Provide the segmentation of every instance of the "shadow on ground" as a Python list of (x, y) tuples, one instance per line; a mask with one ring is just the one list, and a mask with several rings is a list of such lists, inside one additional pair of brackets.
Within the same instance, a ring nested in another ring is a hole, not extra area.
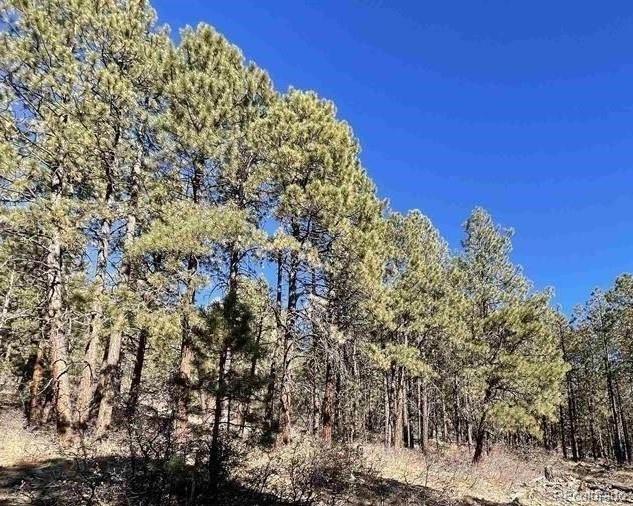
[[(206, 483), (196, 483), (191, 474), (185, 472), (178, 475), (171, 474), (167, 480), (151, 462), (112, 457), (90, 459), (58, 458), (32, 464), (23, 464), (10, 467), (0, 467), (0, 505), (13, 505), (27, 504), (44, 505), (117, 504), (152, 505), (157, 504), (250, 506), (285, 505), (305, 506), (316, 502), (282, 502), (275, 496), (250, 489), (235, 482), (224, 482), (215, 493), (211, 493)], [(496, 503), (474, 498), (452, 500), (427, 487), (408, 484), (395, 480), (366, 475), (356, 477), (352, 493), (348, 488), (349, 483), (333, 481), (324, 486), (321, 504), (360, 505), (489, 506), (505, 506), (512, 503)]]

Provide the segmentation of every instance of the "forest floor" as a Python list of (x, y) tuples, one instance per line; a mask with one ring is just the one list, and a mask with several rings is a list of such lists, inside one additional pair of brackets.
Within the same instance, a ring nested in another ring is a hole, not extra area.
[[(563, 461), (555, 455), (535, 451), (519, 454), (498, 447), (478, 466), (472, 467), (468, 448), (452, 446), (436, 449), (425, 456), (417, 450), (385, 450), (378, 445), (362, 447), (367, 473), (341, 470), (340, 477), (345, 489), (342, 494), (339, 486), (337, 494), (326, 492), (312, 496), (312, 503), (382, 505), (477, 506), (633, 504), (633, 469), (611, 467), (597, 463), (574, 463)], [(70, 487), (82, 479), (82, 466), (78, 464), (78, 449), (72, 454), (62, 451), (55, 443), (55, 435), (52, 431), (27, 429), (20, 410), (4, 407), (0, 413), (0, 505), (39, 504), (119, 504), (112, 491), (105, 493), (96, 486), (71, 500)], [(121, 455), (111, 441), (100, 445), (95, 462), (116, 462)], [(254, 473), (259, 459), (250, 456), (244, 474)], [(249, 504), (277, 504), (268, 494), (266, 500), (249, 501)], [(335, 491), (335, 484), (327, 483), (324, 487)], [(123, 504), (143, 504), (131, 501), (128, 496)], [(282, 504), (294, 504), (286, 500)], [(247, 504), (236, 500), (235, 504)]]

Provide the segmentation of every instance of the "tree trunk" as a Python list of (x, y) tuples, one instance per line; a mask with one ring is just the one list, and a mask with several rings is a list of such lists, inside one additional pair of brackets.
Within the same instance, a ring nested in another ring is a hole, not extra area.
[(139, 336), (139, 340), (136, 353), (134, 367), (128, 396), (127, 413), (128, 416), (135, 416), (138, 407), (144, 362), (147, 343), (147, 332), (145, 329), (141, 329)]
[[(190, 399), (191, 381), (193, 370), (194, 354), (188, 315), (184, 314), (182, 317), (182, 339), (179, 363), (176, 379), (176, 406), (174, 431), (176, 441), (183, 442), (186, 436), (188, 428), (188, 423)], [(191, 305), (185, 311), (191, 310)]]
[(446, 407), (446, 403), (444, 398), (442, 395), (441, 402), (441, 411), (442, 433), (443, 441), (447, 442), (450, 440), (448, 426), (448, 420)]
[(623, 450), (621, 426), (619, 422), (618, 409), (614, 390), (612, 374), (610, 368), (610, 364), (606, 349), (606, 342), (605, 344), (605, 362), (607, 373), (607, 386), (609, 401), (611, 412), (611, 419), (613, 426), (613, 445), (615, 457), (618, 463), (624, 463), (625, 459), (625, 455)]
[[(249, 373), (249, 384), (253, 385), (255, 381), (256, 377), (257, 365), (259, 349), (263, 332), (264, 321), (264, 317), (262, 316), (259, 322), (257, 336), (255, 344), (255, 351), (252, 355)], [(249, 394), (244, 405), (241, 413), (240, 428), (240, 433), (241, 437), (244, 437), (245, 433), (247, 419), (249, 418), (252, 395)]]
[(568, 458), (566, 438), (565, 437), (565, 432), (564, 411), (561, 403), (559, 406), (559, 422), (560, 426), (561, 446), (564, 460)]
[(619, 382), (616, 378), (615, 385), (615, 389), (617, 398), (618, 408), (619, 406), (618, 412), (622, 429), (623, 435), (623, 442), (624, 450), (627, 462), (630, 463), (632, 459), (632, 452), (631, 443), (627, 420), (624, 412)]
[[(120, 386), (120, 375), (119, 366), (122, 343), (122, 337), (127, 318), (123, 311), (119, 311), (109, 337), (108, 351), (105, 368), (102, 373), (100, 386), (101, 396), (97, 424), (97, 434), (102, 434), (111, 425), (114, 400)], [(137, 274), (133, 261), (130, 257), (130, 249), (136, 233), (139, 184), (138, 177), (141, 167), (143, 153), (141, 149), (131, 170), (130, 179), (130, 211), (127, 216), (127, 223), (123, 245), (120, 285), (128, 285), (134, 290), (138, 288), (136, 281)], [(140, 371), (138, 377), (140, 382)]]
[(101, 437), (110, 426), (112, 419), (112, 415), (115, 395), (118, 390), (118, 368), (121, 349), (121, 344), (122, 328), (125, 323), (125, 319), (123, 315), (119, 315), (113, 327), (110, 337), (105, 368), (102, 373), (101, 392), (102, 396), (100, 402), (96, 426), (96, 435)]
[(428, 386), (425, 379), (424, 383), (422, 380), (418, 379), (418, 386), (419, 408), (420, 418), (419, 422), (420, 428), (420, 434), (419, 438), (420, 442), (420, 446), (423, 452), (428, 452), (429, 430), (429, 414), (428, 391)]
[(277, 368), (278, 354), (283, 346), (282, 304), (283, 266), (283, 257), (281, 253), (278, 253), (277, 258), (276, 304), (275, 307), (276, 332), (277, 337), (274, 349), (271, 354), (270, 365), (267, 388), (265, 399), (264, 434), (266, 438), (272, 439), (274, 434), (278, 433), (278, 422), (275, 417), (277, 412), (275, 402), (277, 398), (276, 394), (278, 369)]
[(391, 424), (390, 401), (390, 394), (389, 381), (388, 376), (389, 374), (386, 370), (383, 375), (384, 393), (384, 444), (386, 448), (390, 447), (392, 443)]
[(404, 392), (403, 396), (404, 400), (403, 405), (403, 413), (404, 431), (405, 445), (409, 448), (413, 448), (413, 437), (412, 433), (411, 420), (409, 408), (410, 384), (409, 379), (404, 379)]
[[(290, 386), (292, 381), (291, 377), (290, 362), (292, 358), (292, 352), (294, 336), (295, 315), (298, 299), (297, 287), (298, 265), (299, 260), (296, 253), (292, 252), (289, 272), (288, 289), (287, 319), (285, 331), (283, 333), (283, 358), (281, 375), (280, 380), (280, 403), (279, 430), (276, 443), (278, 446), (288, 444), (291, 440), (292, 411), (291, 402), (291, 393)], [(298, 228), (293, 225), (293, 237), (299, 236)]]
[(45, 339), (41, 338), (40, 339), (33, 361), (31, 379), (29, 387), (29, 404), (27, 412), (27, 420), (29, 424), (39, 424), (43, 423), (42, 417), (44, 400), (42, 396), (44, 388), (43, 385), (45, 373), (45, 354), (46, 344)]
[(326, 359), (325, 384), (322, 405), (322, 412), (321, 421), (322, 429), (321, 436), (322, 440), (327, 446), (331, 446), (332, 442), (333, 429), (334, 407), (335, 383), (331, 360), (328, 355)]
[(62, 270), (61, 241), (59, 232), (56, 228), (52, 234), (47, 260), (48, 279), (47, 298), (47, 318), (48, 336), (51, 348), (52, 373), (55, 396), (55, 403), (57, 423), (57, 430), (61, 443), (65, 445), (71, 443), (74, 437), (72, 426), (72, 413), (70, 387), (68, 354), (66, 337), (63, 329), (62, 300)]
[(404, 422), (403, 418), (404, 412), (404, 397), (403, 372), (402, 367), (398, 367), (395, 371), (395, 380), (396, 388), (395, 392), (394, 421), (394, 427), (393, 444), (395, 448), (400, 448), (403, 446), (404, 436)]
[(455, 441), (459, 445), (461, 441), (461, 416), (459, 400), (459, 393), (457, 376), (454, 377), (453, 392), (453, 403), (454, 419)]
[(84, 365), (79, 386), (77, 421), (79, 428), (85, 428), (90, 417), (91, 407), (96, 387), (98, 350), (103, 326), (103, 297), (105, 293), (105, 279), (109, 254), (110, 231), (111, 227), (109, 219), (103, 219), (98, 236), (98, 248), (96, 268), (95, 287), (94, 299), (89, 329), (89, 334), (84, 357)]
[(485, 425), (486, 421), (486, 412), (484, 411), (481, 416), (477, 427), (475, 441), (475, 451), (473, 457), (473, 463), (478, 464), (482, 459), (485, 441), (486, 431)]
[[(193, 281), (190, 279), (184, 304), (183, 313), (181, 319), (182, 337), (180, 357), (175, 384), (176, 390), (174, 428), (176, 442), (183, 442), (188, 430), (188, 423), (192, 378), (194, 362), (194, 351), (190, 325), (189, 321), (190, 317), (189, 313), (194, 311), (195, 294), (195, 290), (192, 285)], [(191, 276), (195, 275), (197, 261), (193, 257), (188, 260), (188, 270)]]
[(214, 421), (212, 431), (212, 437), (209, 462), (211, 471), (211, 477), (215, 485), (216, 483), (222, 463), (221, 458), (220, 428), (222, 417), (223, 399), (226, 394), (225, 373), (226, 364), (229, 351), (225, 344), (220, 353), (218, 367), (218, 390), (215, 398)]
[[(176, 441), (182, 442), (187, 433), (192, 379), (194, 360), (194, 352), (190, 324), (190, 313), (195, 310), (196, 291), (194, 287), (194, 278), (198, 269), (198, 257), (190, 255), (187, 262), (187, 271), (190, 278), (187, 282), (186, 291), (183, 302), (181, 323), (182, 333), (181, 349), (178, 369), (176, 375), (176, 408), (174, 420), (174, 429)], [(195, 160), (193, 164), (193, 172), (191, 180), (191, 199), (195, 205), (200, 201), (203, 178), (202, 160)]]

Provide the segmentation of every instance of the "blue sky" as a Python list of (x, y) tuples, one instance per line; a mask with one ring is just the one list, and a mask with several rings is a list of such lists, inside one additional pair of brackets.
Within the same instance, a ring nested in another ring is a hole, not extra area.
[(351, 123), (361, 143), (363, 163), (392, 207), (402, 212), (416, 207), (429, 216), (454, 248), (458, 248), (462, 224), (475, 205), (486, 207), (500, 224), (516, 229), (514, 258), (539, 288), (554, 286), (556, 300), (567, 311), (585, 300), (593, 287), (608, 287), (618, 273), (633, 271), (632, 211), (633, 204), (633, 2), (532, 1), (520, 2), (471, 0), (435, 2), (365, 0), (359, 1), (153, 0), (160, 21), (171, 25), (175, 37), (180, 27), (202, 21), (211, 24), (242, 49), (246, 57), (267, 70), (280, 91), (293, 87), (313, 90), (337, 103), (340, 117)]

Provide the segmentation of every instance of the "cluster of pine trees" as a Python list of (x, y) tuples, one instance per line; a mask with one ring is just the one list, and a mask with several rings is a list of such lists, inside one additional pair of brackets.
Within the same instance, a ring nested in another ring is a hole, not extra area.
[(212, 454), (233, 438), (256, 438), (264, 444), (283, 445), (306, 434), (322, 438), (324, 443), (381, 440), (388, 446), (428, 447), (430, 440), (472, 444), (477, 462), (491, 440), (540, 440), (573, 452), (573, 457), (614, 455), (619, 461), (631, 457), (630, 418), (623, 409), (632, 393), (628, 315), (633, 303), (632, 278), (622, 278), (607, 295), (596, 295), (571, 325), (549, 305), (549, 292), (536, 292), (511, 258), (511, 231), (499, 227), (483, 209), (475, 209), (465, 224), (461, 251), (453, 253), (427, 217), (417, 211), (396, 214), (379, 197), (359, 158), (359, 145), (349, 125), (337, 118), (334, 105), (309, 91), (276, 92), (264, 70), (245, 60), (240, 51), (208, 25), (184, 29), (175, 43), (145, 0), (6, 0), (1, 3), (0, 70), (0, 372), (4, 389), (17, 388), (30, 424), (55, 423), (62, 442), (70, 443), (80, 434), (107, 435), (113, 426), (152, 410), (171, 422), (175, 442), (188, 440), (194, 427), (209, 429)]
[[(558, 432), (561, 437), (562, 450), (565, 456), (575, 460), (589, 458), (607, 458), (621, 463), (632, 462), (633, 456), (632, 424), (633, 388), (633, 278), (630, 274), (626, 274), (617, 278), (612, 288), (605, 292), (595, 290), (587, 303), (577, 309), (570, 323), (561, 320), (559, 326), (560, 345), (565, 359), (571, 366), (565, 377), (565, 402), (560, 407)], [(549, 437), (554, 438), (557, 432), (554, 426)], [(547, 446), (552, 446), (553, 441), (547, 441)]]

